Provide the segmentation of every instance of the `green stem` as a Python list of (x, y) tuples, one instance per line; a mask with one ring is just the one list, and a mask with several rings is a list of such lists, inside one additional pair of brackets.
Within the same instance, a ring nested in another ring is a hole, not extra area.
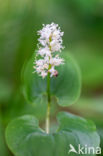
[(48, 73), (47, 80), (47, 91), (48, 103), (47, 108), (46, 121), (46, 133), (49, 133), (50, 129), (50, 107), (51, 103), (50, 90), (50, 73)]

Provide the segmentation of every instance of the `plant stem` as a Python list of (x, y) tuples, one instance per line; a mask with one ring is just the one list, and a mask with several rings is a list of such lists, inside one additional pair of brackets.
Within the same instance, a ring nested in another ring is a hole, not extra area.
[(51, 103), (50, 90), (50, 73), (48, 73), (47, 80), (47, 93), (48, 103), (47, 108), (46, 121), (46, 133), (48, 134), (50, 130), (50, 107)]

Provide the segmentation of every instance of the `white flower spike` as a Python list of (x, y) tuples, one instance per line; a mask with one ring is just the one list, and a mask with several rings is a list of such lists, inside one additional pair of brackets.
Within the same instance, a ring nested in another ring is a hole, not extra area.
[(59, 26), (57, 25), (59, 24), (52, 23), (50, 24), (44, 25), (43, 23), (43, 27), (42, 30), (38, 31), (38, 35), (40, 35), (40, 38), (38, 39), (39, 43), (39, 50), (37, 52), (37, 56), (39, 56), (42, 58), (40, 59), (39, 59), (34, 62), (35, 66), (33, 67), (38, 74), (44, 78), (48, 75), (49, 72), (50, 74), (51, 78), (53, 76), (57, 76), (58, 74), (57, 69), (56, 71), (55, 66), (59, 66), (60, 64), (64, 64), (64, 59), (60, 58), (59, 55), (55, 55), (55, 52), (61, 52), (61, 49), (65, 48), (62, 45), (62, 37), (64, 33), (62, 32), (61, 31)]

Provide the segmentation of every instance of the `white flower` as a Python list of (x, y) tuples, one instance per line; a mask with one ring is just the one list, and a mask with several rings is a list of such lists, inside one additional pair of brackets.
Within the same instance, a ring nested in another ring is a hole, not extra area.
[(43, 66), (44, 62), (44, 60), (42, 59), (40, 59), (36, 61), (36, 65), (39, 66)]
[(35, 61), (34, 64), (35, 64), (34, 68), (36, 72), (44, 78), (45, 77), (49, 74), (47, 73), (52, 73), (50, 74), (51, 78), (53, 76), (57, 76), (58, 74), (57, 70), (55, 70), (54, 66), (59, 66), (60, 64), (64, 64), (64, 60), (57, 55), (55, 57), (55, 52), (61, 52), (61, 49), (65, 48), (62, 45), (62, 37), (64, 33), (62, 32), (61, 31), (59, 26), (57, 25), (59, 24), (50, 23), (52, 24), (43, 25), (43, 26), (42, 30), (38, 31), (38, 35), (40, 35), (40, 38), (38, 39), (39, 43), (39, 49), (37, 53), (37, 55), (41, 56), (41, 59)]
[(43, 71), (42, 70), (41, 75), (44, 79), (47, 75), (47, 72)]
[(59, 51), (62, 49), (63, 49), (62, 42), (62, 38), (60, 37), (62, 37), (64, 33), (62, 32), (61, 31), (59, 26), (58, 28), (58, 25), (53, 23), (52, 24), (42, 25), (44, 26), (42, 30), (38, 31), (38, 33), (40, 36), (40, 38), (38, 40), (42, 46), (45, 46), (43, 47), (50, 45), (51, 46), (51, 50), (52, 52)]
[(50, 56), (51, 55), (50, 50), (48, 47), (43, 47), (45, 48), (41, 48), (38, 50), (38, 54), (42, 56), (47, 55), (45, 56)]
[(63, 59), (58, 57), (59, 58), (55, 57), (54, 58), (50, 58), (50, 64), (53, 66), (59, 66), (60, 64), (64, 64), (64, 60)]
[(53, 67), (48, 71), (52, 74), (49, 76), (53, 77), (51, 76), (57, 76), (58, 74), (57, 70), (53, 69), (55, 68)]

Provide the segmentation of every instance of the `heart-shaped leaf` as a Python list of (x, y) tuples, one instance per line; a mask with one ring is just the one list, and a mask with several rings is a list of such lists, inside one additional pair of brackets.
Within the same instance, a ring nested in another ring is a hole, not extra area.
[[(69, 55), (70, 54), (66, 54), (63, 56), (65, 60), (65, 64), (58, 67), (57, 66), (57, 71), (58, 69), (59, 73), (58, 77), (55, 77), (51, 78), (51, 95), (56, 99), (58, 104), (62, 106), (67, 106), (73, 104), (78, 98), (80, 94), (81, 82), (80, 73), (78, 67), (75, 62)], [(47, 82), (46, 78), (44, 79), (43, 79), (35, 73), (33, 75), (33, 69), (34, 55), (30, 60), (24, 67), (22, 72), (22, 76), (24, 87), (24, 94), (27, 100), (29, 100), (29, 102), (34, 103), (38, 105), (42, 105), (46, 103), (47, 99), (46, 101), (47, 94), (46, 93), (46, 88)]]
[[(16, 156), (66, 156), (71, 155), (69, 156), (74, 156), (79, 155), (77, 154), (72, 152), (68, 153), (72, 145), (75, 149), (77, 153), (78, 153), (78, 145), (80, 144), (81, 147), (85, 147), (85, 145), (88, 147), (93, 147), (95, 148), (99, 146), (100, 140), (98, 134), (97, 134), (95, 125), (90, 121), (88, 121), (82, 118), (68, 113), (62, 112), (58, 114), (58, 117), (59, 127), (57, 131), (57, 132), (50, 134), (46, 134), (38, 125), (38, 120), (33, 116), (28, 115), (20, 117), (12, 121), (8, 126), (6, 130), (6, 139), (8, 146), (14, 154)], [(90, 154), (86, 154), (86, 156), (92, 156), (93, 154), (91, 150)], [(79, 154), (82, 155), (83, 156), (83, 154)]]

